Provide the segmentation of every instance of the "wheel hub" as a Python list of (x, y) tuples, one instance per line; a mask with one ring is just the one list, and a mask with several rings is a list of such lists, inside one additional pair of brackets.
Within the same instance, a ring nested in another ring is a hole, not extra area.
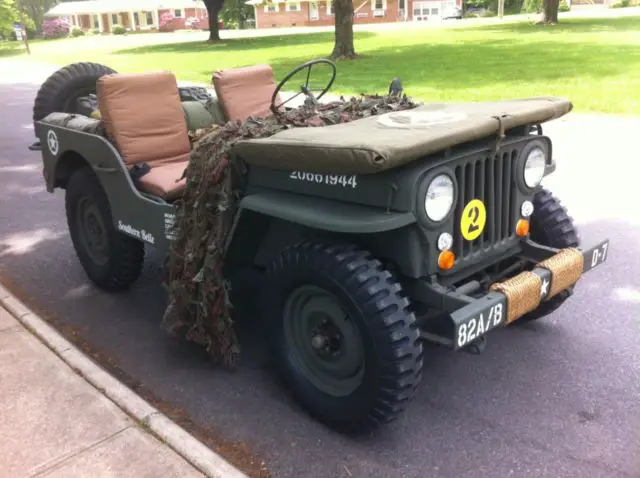
[(312, 346), (315, 350), (319, 351), (323, 350), (326, 346), (328, 342), (328, 338), (327, 337), (323, 335), (317, 334), (312, 337), (312, 341), (311, 342)]
[(340, 331), (330, 319), (323, 319), (320, 324), (313, 328), (313, 334), (311, 340), (312, 347), (321, 355), (335, 355), (339, 354), (344, 340), (344, 337)]
[(361, 382), (364, 371), (364, 349), (358, 328), (334, 296), (323, 290), (314, 286), (303, 286), (293, 292), (287, 301), (283, 322), (285, 338), (287, 345), (298, 368), (315, 386), (327, 393), (336, 396), (343, 396), (353, 392)]
[(95, 263), (100, 265), (105, 264), (108, 260), (108, 244), (107, 231), (96, 205), (89, 198), (83, 198), (78, 205), (78, 221), (80, 238), (88, 254)]

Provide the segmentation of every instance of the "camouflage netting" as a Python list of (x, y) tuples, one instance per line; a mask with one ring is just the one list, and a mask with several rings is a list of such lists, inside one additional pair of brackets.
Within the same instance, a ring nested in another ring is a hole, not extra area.
[(223, 274), (224, 247), (236, 213), (236, 206), (241, 194), (234, 183), (235, 171), (241, 171), (241, 166), (229, 154), (233, 145), (240, 140), (267, 137), (285, 129), (295, 127), (317, 127), (346, 122), (378, 114), (414, 108), (418, 105), (406, 97), (376, 96), (363, 96), (314, 106), (307, 105), (263, 119), (249, 119), (243, 122), (231, 122), (198, 133), (189, 164), (185, 171), (187, 187), (183, 197), (177, 205), (175, 236), (169, 261), (169, 303), (163, 319), (163, 327), (174, 336), (181, 335), (204, 346), (214, 362), (232, 366), (236, 364), (240, 351), (230, 314), (229, 288)]

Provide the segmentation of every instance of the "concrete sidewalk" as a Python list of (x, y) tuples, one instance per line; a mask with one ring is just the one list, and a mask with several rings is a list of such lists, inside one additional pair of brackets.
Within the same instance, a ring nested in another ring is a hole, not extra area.
[[(223, 460), (195, 439), (102, 370), (19, 302), (0, 285), (0, 476), (4, 478), (43, 477), (87, 478), (114, 477), (120, 478), (171, 477), (189, 478), (206, 476), (239, 477), (245, 476)], [(129, 414), (113, 402), (128, 403)], [(92, 374), (91, 382), (104, 384), (97, 388), (84, 378)], [(113, 401), (105, 395), (117, 395), (120, 399)]]

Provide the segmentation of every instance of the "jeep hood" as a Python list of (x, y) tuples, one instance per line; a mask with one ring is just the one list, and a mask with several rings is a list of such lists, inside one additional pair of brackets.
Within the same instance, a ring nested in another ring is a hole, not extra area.
[(294, 128), (277, 133), (267, 138), (242, 140), (233, 147), (233, 152), (249, 164), (275, 169), (341, 174), (369, 174), (395, 168), (448, 147), (498, 134), (502, 131), (528, 124), (540, 124), (560, 117), (571, 111), (572, 103), (566, 99), (554, 97), (537, 97), (495, 102), (465, 103), (433, 103), (421, 105), (413, 109), (377, 115), (347, 123), (318, 127)]

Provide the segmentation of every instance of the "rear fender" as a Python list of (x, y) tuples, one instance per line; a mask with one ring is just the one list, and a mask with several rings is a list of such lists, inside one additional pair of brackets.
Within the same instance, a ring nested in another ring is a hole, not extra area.
[(118, 152), (109, 141), (101, 136), (55, 125), (50, 125), (37, 120), (34, 126), (36, 134), (40, 140), (43, 165), (43, 173), (48, 191), (53, 192), (56, 187), (64, 187), (64, 178), (69, 176), (74, 168), (87, 164), (96, 174), (108, 198), (115, 227), (124, 233), (156, 247), (168, 249), (170, 236), (168, 228), (175, 219), (175, 210), (173, 206), (160, 199), (148, 197), (140, 193), (135, 186)]

